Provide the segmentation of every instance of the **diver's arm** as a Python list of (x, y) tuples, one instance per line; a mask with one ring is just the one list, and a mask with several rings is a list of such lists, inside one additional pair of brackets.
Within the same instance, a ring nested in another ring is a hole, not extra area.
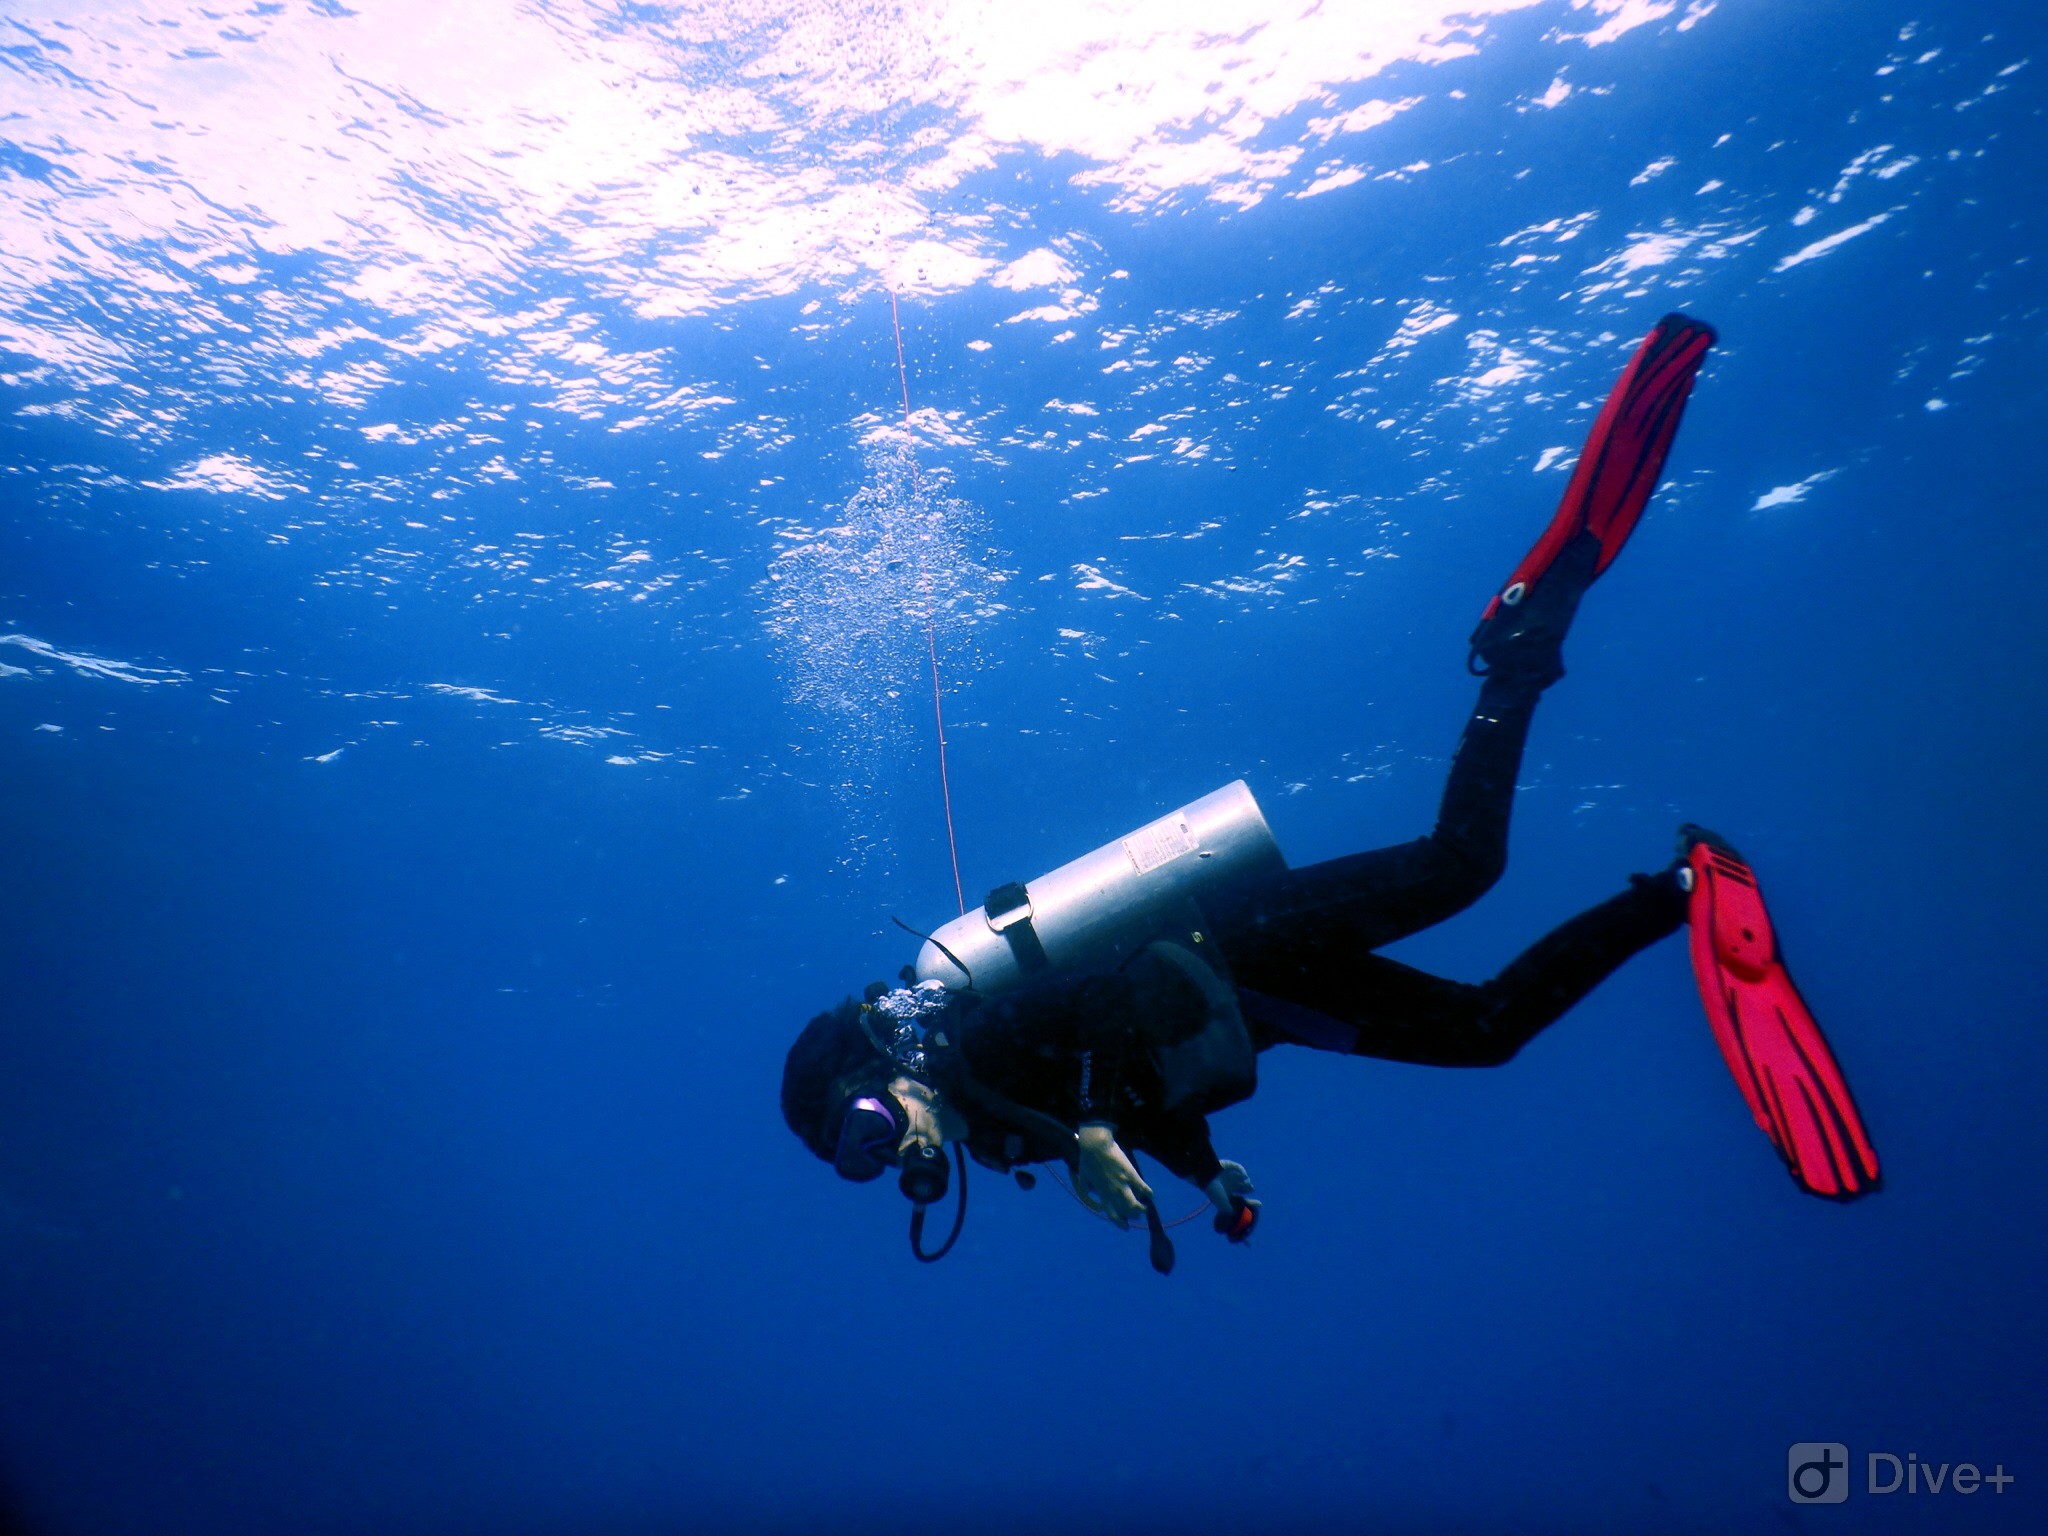
[(1235, 1244), (1249, 1236), (1258, 1219), (1261, 1203), (1254, 1198), (1251, 1181), (1241, 1164), (1217, 1158), (1205, 1116), (1184, 1115), (1146, 1124), (1138, 1146), (1172, 1172), (1202, 1191), (1216, 1211), (1214, 1228)]
[(1157, 1161), (1170, 1172), (1199, 1189), (1205, 1189), (1222, 1171), (1223, 1165), (1214, 1150), (1208, 1121), (1203, 1116), (1184, 1113), (1170, 1116), (1148, 1115), (1141, 1126), (1132, 1128), (1133, 1139), (1138, 1148)]
[(1143, 1214), (1153, 1200), (1153, 1193), (1116, 1140), (1114, 1127), (1104, 1122), (1091, 1120), (1080, 1125), (1077, 1136), (1075, 1180), (1076, 1190), (1083, 1202), (1122, 1225)]

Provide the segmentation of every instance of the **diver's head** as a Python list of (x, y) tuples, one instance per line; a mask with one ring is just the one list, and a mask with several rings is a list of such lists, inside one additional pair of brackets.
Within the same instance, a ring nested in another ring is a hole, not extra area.
[(781, 1097), (785, 1121), (809, 1149), (851, 1182), (868, 1182), (901, 1161), (899, 1154), (908, 1139), (932, 1148), (966, 1135), (965, 1122), (939, 1099), (925, 1079), (925, 1051), (914, 1021), (934, 1017), (949, 1005), (945, 991), (935, 983), (896, 992), (877, 982), (867, 989), (867, 1002), (846, 1001), (808, 1023), (786, 1058)]
[[(896, 1066), (877, 1051), (861, 1019), (863, 1005), (848, 997), (834, 1008), (812, 1018), (788, 1052), (781, 1087), (781, 1105), (786, 1124), (819, 1159), (837, 1164), (840, 1140), (856, 1102), (867, 1098), (885, 1109), (893, 1104), (886, 1086), (896, 1074)], [(871, 1120), (860, 1129), (878, 1132)]]
[[(932, 982), (893, 990), (877, 982), (861, 1004), (849, 999), (810, 1020), (786, 1057), (781, 1093), (784, 1120), (812, 1152), (850, 1182), (871, 1183), (892, 1167), (899, 1170), (898, 1189), (912, 1204), (908, 1236), (913, 1254), (923, 1263), (942, 1259), (957, 1240), (966, 1213), (966, 1121), (933, 1089), (927, 1045), (945, 1048), (944, 1034), (919, 1028), (952, 1006), (942, 986)], [(950, 1234), (935, 1250), (926, 1251), (922, 1237), (928, 1209), (946, 1196), (952, 1167), (960, 1169), (959, 1198)], [(950, 1166), (943, 1148), (954, 1144)]]

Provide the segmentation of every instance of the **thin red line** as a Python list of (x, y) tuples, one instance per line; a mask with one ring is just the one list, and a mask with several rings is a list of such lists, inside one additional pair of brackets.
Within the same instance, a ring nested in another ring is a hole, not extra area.
[(957, 903), (961, 914), (966, 912), (953, 819), (947, 759), (947, 742), (942, 710), (934, 623), (931, 619), (928, 600), (928, 644), (932, 673), (936, 727), (943, 802)]
[[(950, 790), (946, 737), (942, 704), (942, 692), (936, 643), (936, 616), (927, 569), (921, 549), (919, 555), (920, 579), (926, 603), (927, 635), (944, 814), (958, 909), (964, 915), (966, 907), (960, 869)], [(889, 296), (906, 431), (911, 430), (911, 411), (897, 300), (891, 288)], [(912, 468), (916, 477), (917, 467), (913, 449)]]
[(905, 422), (909, 428), (912, 415), (907, 384), (907, 373), (901, 336), (896, 295), (891, 288), (889, 295), (891, 308), (892, 330), (894, 335)]

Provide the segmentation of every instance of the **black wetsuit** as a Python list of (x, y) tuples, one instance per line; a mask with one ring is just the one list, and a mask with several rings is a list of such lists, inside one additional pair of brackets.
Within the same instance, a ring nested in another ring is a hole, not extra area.
[[(1684, 923), (1687, 902), (1673, 872), (1633, 877), (1627, 890), (1562, 924), (1483, 984), (1450, 981), (1371, 952), (1464, 910), (1495, 882), (1503, 870), (1515, 784), (1533, 712), (1547, 678), (1487, 677), (1453, 759), (1436, 826), (1427, 837), (1290, 871), (1208, 912), (1209, 953), (1220, 951), (1256, 1050), (1286, 1043), (1421, 1064), (1483, 1067), (1504, 1063), (1623, 962)], [(1207, 1017), (1202, 996), (1173, 970), (1143, 957), (1116, 976), (1052, 984), (997, 1000), (963, 1025), (961, 1044), (975, 1077), (1004, 1097), (1068, 1128), (1090, 1118), (1111, 1122), (1124, 1146), (1148, 1153), (1177, 1175), (1202, 1185), (1219, 1171), (1203, 1113), (1162, 1109), (1155, 1045), (1187, 1038)], [(995, 1167), (1039, 1159), (1050, 1145), (969, 1107), (971, 1151)]]

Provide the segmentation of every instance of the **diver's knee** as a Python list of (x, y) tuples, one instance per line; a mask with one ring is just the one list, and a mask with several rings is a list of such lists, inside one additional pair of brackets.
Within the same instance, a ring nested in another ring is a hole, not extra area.
[(1463, 1064), (1474, 1067), (1501, 1067), (1514, 1060), (1530, 1037), (1530, 1032), (1518, 1026), (1500, 981), (1496, 978), (1477, 987), (1473, 1014), (1464, 1033)]
[(1463, 1064), (1474, 1068), (1489, 1068), (1505, 1066), (1516, 1058), (1526, 1042), (1522, 1039), (1510, 1037), (1504, 1038), (1489, 1031), (1482, 1031), (1468, 1046)]
[(1500, 880), (1506, 869), (1507, 860), (1505, 846), (1476, 846), (1467, 842), (1439, 842), (1448, 856), (1446, 887), (1454, 892), (1459, 907), (1470, 905), (1482, 897)]

